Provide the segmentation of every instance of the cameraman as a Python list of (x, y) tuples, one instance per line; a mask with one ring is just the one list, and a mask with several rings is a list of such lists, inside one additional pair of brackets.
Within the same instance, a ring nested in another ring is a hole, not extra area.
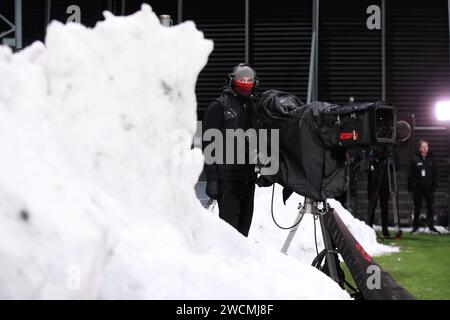
[(435, 163), (432, 155), (429, 151), (429, 145), (427, 141), (421, 140), (419, 143), (419, 148), (418, 152), (411, 161), (409, 169), (408, 182), (408, 192), (413, 194), (414, 206), (414, 217), (412, 234), (418, 231), (420, 213), (422, 202), (422, 198), (425, 198), (427, 209), (427, 217), (429, 229), (432, 233), (440, 234), (435, 228), (433, 218), (434, 217), (433, 206), (434, 193), (437, 186), (437, 176)]
[(379, 198), (381, 214), (382, 233), (385, 238), (392, 238), (388, 230), (388, 206), (390, 193), (387, 169), (387, 153), (388, 151), (385, 146), (378, 146), (373, 148), (369, 149), (368, 154), (369, 165), (368, 170), (368, 197), (369, 201), (368, 214), (368, 225), (372, 227), (374, 222), (376, 206)]
[[(253, 91), (257, 82), (255, 72), (248, 64), (238, 64), (228, 76), (227, 84), (221, 95), (209, 105), (204, 118), (203, 127), (205, 131), (209, 129), (218, 129), (222, 133), (223, 141), (223, 158), (221, 162), (209, 164), (205, 162), (204, 169), (207, 180), (206, 193), (210, 198), (218, 200), (219, 212), (219, 217), (227, 222), (245, 236), (248, 236), (253, 214), (254, 198), (256, 176), (255, 167), (249, 160), (248, 143), (245, 139), (245, 164), (237, 164), (237, 151), (243, 148), (227, 145), (226, 140), (226, 130), (242, 129), (244, 132), (251, 127), (251, 105), (253, 101)], [(225, 162), (227, 150), (230, 153), (230, 148), (234, 148), (234, 162), (230, 164)], [(203, 143), (204, 150), (210, 143)], [(214, 155), (214, 161), (219, 160)]]

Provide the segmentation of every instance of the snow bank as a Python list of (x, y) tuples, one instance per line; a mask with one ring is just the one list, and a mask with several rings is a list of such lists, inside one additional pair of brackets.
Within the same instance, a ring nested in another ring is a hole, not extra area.
[[(201, 207), (194, 194), (194, 185), (201, 170), (202, 157), (199, 150), (190, 150), (190, 140), (173, 134), (180, 129), (192, 138), (196, 122), (196, 99), (194, 91), (198, 74), (205, 64), (213, 46), (191, 22), (168, 28), (161, 26), (156, 16), (147, 5), (130, 17), (116, 17), (109, 15), (92, 30), (77, 24), (64, 25), (54, 22), (49, 26), (45, 46), (38, 42), (14, 56), (6, 46), (0, 48), (0, 178), (0, 299), (32, 298), (89, 299), (98, 298), (195, 299), (244, 298), (249, 299), (308, 298), (345, 299), (350, 297), (324, 274), (274, 249), (254, 244), (241, 236), (228, 225)], [(192, 158), (192, 164), (180, 165), (173, 159)]]

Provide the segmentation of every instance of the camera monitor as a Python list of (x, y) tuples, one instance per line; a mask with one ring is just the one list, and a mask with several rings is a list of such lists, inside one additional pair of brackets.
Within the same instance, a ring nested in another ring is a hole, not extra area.
[(394, 144), (396, 139), (396, 115), (394, 107), (390, 106), (378, 106), (374, 108), (375, 114), (375, 120), (376, 144)]

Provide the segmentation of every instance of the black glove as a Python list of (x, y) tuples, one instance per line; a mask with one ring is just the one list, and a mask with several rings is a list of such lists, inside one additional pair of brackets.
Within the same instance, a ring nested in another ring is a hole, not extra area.
[(266, 177), (262, 175), (259, 175), (256, 181), (256, 183), (258, 186), (259, 187), (268, 187), (273, 185), (273, 182), (271, 181)]
[(218, 180), (209, 180), (207, 181), (206, 190), (206, 194), (212, 199), (218, 200), (222, 198), (221, 190), (220, 185)]

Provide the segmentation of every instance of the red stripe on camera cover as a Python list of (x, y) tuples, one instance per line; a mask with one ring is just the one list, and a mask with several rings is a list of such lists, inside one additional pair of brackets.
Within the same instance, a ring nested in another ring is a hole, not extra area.
[(342, 132), (340, 135), (340, 140), (357, 140), (358, 138), (358, 132)]
[(360, 253), (365, 260), (370, 263), (372, 260), (371, 256), (370, 256), (358, 242), (356, 242), (355, 245), (355, 249), (360, 252)]

